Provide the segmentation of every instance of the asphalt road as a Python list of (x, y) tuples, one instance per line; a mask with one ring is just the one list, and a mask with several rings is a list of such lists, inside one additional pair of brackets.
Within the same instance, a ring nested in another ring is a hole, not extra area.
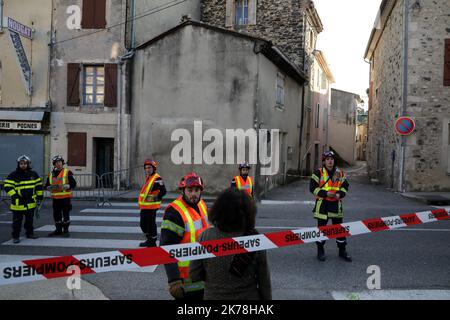
[[(328, 241), (325, 248), (327, 260), (320, 263), (316, 258), (316, 245), (310, 244), (268, 251), (274, 299), (366, 299), (370, 298), (385, 299), (407, 298), (432, 299), (440, 298), (449, 299), (450, 285), (450, 221), (442, 221), (434, 223), (409, 227), (401, 230), (387, 231), (348, 238), (348, 250), (354, 261), (350, 264), (338, 258), (335, 241)], [(0, 204), (0, 262), (18, 260), (25, 256), (54, 256), (106, 251), (111, 251), (114, 245), (135, 247), (143, 238), (139, 231), (138, 214), (132, 211), (138, 208), (115, 206), (108, 209), (121, 209), (129, 212), (90, 212), (85, 209), (95, 209), (95, 203), (75, 202), (72, 214), (72, 233), (69, 239), (55, 240), (56, 246), (49, 245), (46, 235), (51, 228), (52, 222), (50, 202), (48, 202), (35, 224), (36, 233), (43, 238), (36, 240), (26, 240), (18, 245), (10, 245), (11, 217), (5, 205)], [(430, 210), (434, 208), (405, 198), (379, 185), (371, 185), (362, 170), (349, 174), (350, 189), (344, 203), (345, 222)], [(258, 205), (257, 225), (261, 233), (293, 228), (315, 226), (315, 221), (312, 217), (313, 198), (308, 189), (308, 181), (300, 181), (284, 187), (273, 190), (267, 199)], [(164, 268), (159, 266), (142, 272), (112, 272), (82, 276), (84, 282), (93, 292), (88, 298), (131, 299), (170, 299)], [(14, 293), (0, 287), (0, 297), (4, 299), (22, 297), (39, 298), (39, 288), (50, 285), (48, 280), (31, 284), (36, 291), (29, 290), (26, 283), (19, 285)], [(370, 291), (367, 287), (367, 267), (377, 265), (381, 273), (381, 290)], [(54, 298), (66, 298), (65, 282), (55, 282), (62, 294), (55, 293)], [(29, 246), (30, 241), (40, 241), (46, 244), (39, 246)], [(97, 221), (101, 219), (107, 220), (118, 216), (117, 221)]]

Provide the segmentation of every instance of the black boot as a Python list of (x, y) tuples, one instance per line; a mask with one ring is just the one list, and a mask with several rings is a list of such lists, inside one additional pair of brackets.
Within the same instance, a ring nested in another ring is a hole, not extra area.
[(351, 257), (347, 252), (345, 248), (339, 248), (339, 257), (340, 257), (346, 261), (347, 262), (352, 262), (352, 258)]
[(70, 236), (69, 229), (70, 222), (67, 222), (63, 223), (63, 235), (64, 237), (68, 237)]
[(33, 233), (31, 234), (27, 234), (26, 238), (27, 237), (29, 239), (38, 239), (39, 237), (39, 236)]
[(317, 259), (320, 261), (324, 261), (326, 260), (325, 258), (324, 245), (320, 244), (316, 246), (318, 247)]
[(140, 247), (156, 247), (156, 238), (152, 238), (148, 236), (147, 235), (147, 239), (146, 241), (139, 244)]
[(48, 237), (52, 237), (61, 236), (62, 234), (62, 223), (56, 223), (55, 226), (56, 227), (55, 231), (54, 231), (49, 234), (48, 233)]

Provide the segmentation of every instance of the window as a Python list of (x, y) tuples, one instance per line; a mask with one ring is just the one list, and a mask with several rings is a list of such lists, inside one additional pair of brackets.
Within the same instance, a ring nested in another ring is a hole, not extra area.
[[(80, 106), (80, 100), (81, 100), (83, 105), (103, 105), (109, 107), (117, 107), (117, 64), (93, 65), (84, 65), (77, 63), (69, 63), (67, 70), (67, 106)], [(80, 97), (80, 88), (82, 91), (82, 100)], [(82, 80), (82, 84), (80, 87), (80, 78)], [(81, 70), (83, 70), (81, 78), (80, 76)]]
[(81, 27), (84, 29), (102, 29), (106, 28), (106, 0), (83, 0), (82, 11), (82, 16)]
[(87, 133), (80, 133), (68, 132), (68, 164), (71, 166), (75, 166), (86, 167), (86, 149)]
[(249, 5), (248, 0), (237, 0), (235, 4), (235, 19), (236, 17), (235, 24), (238, 25), (248, 25), (249, 23)]
[(226, 14), (225, 27), (231, 28), (235, 26), (239, 26), (256, 25), (257, 17), (257, 0), (226, 0)]
[(318, 69), (317, 72), (317, 88), (320, 88), (320, 80), (321, 82), (320, 75), (320, 69)]
[(327, 79), (326, 74), (322, 72), (321, 87), (322, 90), (326, 90), (327, 88)]
[(278, 73), (277, 75), (276, 90), (276, 104), (279, 106), (284, 106), (285, 100), (285, 91), (284, 93), (285, 80), (284, 76), (282, 74)]
[(84, 77), (83, 82), (84, 86), (83, 99), (83, 105), (103, 105), (105, 98), (105, 70), (104, 66), (84, 66)]
[(316, 120), (315, 125), (316, 128), (319, 128), (320, 112), (320, 104), (317, 104)]
[(310, 46), (311, 50), (314, 50), (315, 48), (315, 43), (314, 32), (311, 30), (309, 34), (310, 36)]

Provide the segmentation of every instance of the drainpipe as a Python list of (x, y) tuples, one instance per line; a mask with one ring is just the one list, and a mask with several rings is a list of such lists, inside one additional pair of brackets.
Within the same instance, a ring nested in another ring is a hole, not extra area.
[[(303, 163), (302, 154), (302, 143), (303, 135), (304, 119), (305, 113), (304, 115), (305, 103), (305, 93), (308, 83), (306, 80), (303, 86), (302, 94), (301, 111), (300, 127), (299, 142), (299, 158), (298, 169), (299, 175), (303, 174), (301, 172)], [(305, 74), (306, 68), (305, 69), (306, 56), (306, 15), (304, 11), (303, 14), (303, 70)]]
[(135, 48), (135, 23), (136, 9), (136, 5), (135, 0), (132, 0), (131, 7), (132, 16), (131, 19), (132, 19), (131, 24), (131, 49), (134, 50)]
[(0, 32), (4, 31), (3, 30), (3, 9), (4, 1), (2, 0), (0, 0)]
[[(260, 143), (259, 136), (259, 129), (261, 129), (262, 122), (260, 116), (258, 100), (259, 90), (259, 86), (260, 60), (260, 54), (262, 50), (262, 46), (265, 44), (259, 43), (255, 43), (253, 50), (257, 57), (256, 62), (257, 63), (256, 70), (256, 81), (254, 91), (253, 111), (254, 113), (254, 128), (257, 134), (257, 162), (255, 166), (255, 175), (254, 173), (255, 181), (255, 188), (254, 192), (255, 200), (257, 201), (261, 200), (259, 195), (261, 190), (260, 185), (261, 178), (265, 179), (267, 177), (263, 177), (260, 175), (261, 167), (259, 160), (259, 147)], [(267, 196), (266, 195), (265, 186), (264, 188), (264, 193), (263, 197)]]
[[(404, 46), (403, 73), (403, 86), (402, 109), (402, 116), (407, 116), (408, 92), (408, 65), (409, 61), (408, 57), (409, 47), (409, 41), (408, 37), (409, 33), (409, 0), (404, 0), (404, 25), (403, 40)], [(406, 143), (406, 136), (402, 136), (401, 150), (400, 157), (401, 155), (400, 164), (400, 171), (399, 188), (398, 186), (400, 192), (405, 192), (405, 165)]]
[(122, 137), (122, 126), (124, 110), (123, 103), (124, 105), (124, 96), (123, 92), (125, 91), (124, 86), (126, 79), (125, 80), (126, 74), (126, 61), (133, 58), (135, 52), (132, 50), (123, 55), (119, 57), (119, 77), (118, 81), (119, 81), (118, 100), (119, 104), (118, 107), (118, 115), (117, 134), (118, 140), (117, 138), (118, 156), (118, 165), (117, 169), (120, 170), (122, 169), (122, 145), (121, 141)]

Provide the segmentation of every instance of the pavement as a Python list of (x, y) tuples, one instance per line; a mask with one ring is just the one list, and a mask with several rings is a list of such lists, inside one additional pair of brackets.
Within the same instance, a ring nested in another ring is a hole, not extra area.
[(428, 204), (441, 205), (449, 205), (450, 203), (450, 192), (404, 192), (406, 193), (401, 193), (402, 196), (410, 199)]
[[(316, 246), (312, 244), (276, 249), (267, 251), (274, 299), (300, 300), (439, 299), (449, 299), (450, 287), (450, 247), (448, 243), (450, 235), (450, 221), (441, 221), (424, 225), (412, 226), (403, 229), (373, 233), (349, 238), (348, 252), (353, 256), (353, 263), (347, 263), (338, 258), (335, 241), (328, 241), (325, 247), (327, 261), (319, 262), (316, 258)], [(36, 233), (42, 237), (36, 240), (24, 239), (18, 246), (10, 243), (11, 217), (6, 206), (0, 203), (0, 263), (25, 258), (58, 256), (107, 251), (113, 248), (136, 248), (143, 237), (139, 227), (139, 216), (136, 204), (128, 201), (113, 201), (110, 206), (97, 207), (95, 202), (74, 201), (70, 238), (50, 239), (46, 237), (53, 224), (50, 203), (45, 203), (39, 220), (35, 222)], [(163, 265), (151, 268), (87, 275), (82, 276), (81, 289), (67, 289), (67, 279), (40, 281), (9, 286), (0, 286), (0, 299), (62, 299), (171, 300), (167, 290), (167, 281)], [(438, 207), (415, 201), (378, 185), (371, 184), (363, 168), (357, 166), (352, 168), (346, 168), (350, 185), (349, 192), (344, 202), (345, 222), (430, 210)], [(272, 190), (262, 202), (258, 204), (257, 229), (262, 233), (316, 226), (312, 217), (313, 197), (309, 191), (309, 181), (303, 180)], [(380, 290), (368, 290), (368, 284), (373, 266), (380, 269)], [(157, 223), (160, 227), (163, 209), (157, 213)], [(207, 199), (208, 208), (212, 206), (212, 199)], [(164, 201), (163, 208), (168, 204)]]

